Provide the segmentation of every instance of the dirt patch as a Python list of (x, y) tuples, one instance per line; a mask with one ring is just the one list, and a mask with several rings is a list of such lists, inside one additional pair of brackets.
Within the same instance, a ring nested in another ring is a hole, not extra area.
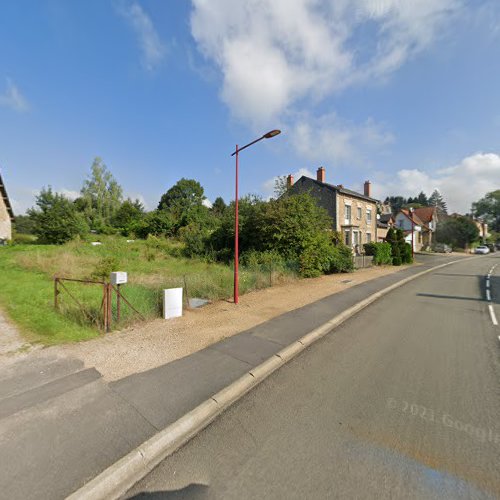
[(51, 347), (43, 350), (48, 354), (61, 354), (82, 359), (89, 368), (95, 366), (107, 380), (115, 380), (131, 374), (144, 371), (186, 356), (204, 348), (222, 339), (248, 329), (277, 316), (358, 284), (378, 277), (396, 272), (402, 269), (395, 267), (379, 267), (359, 270), (351, 274), (331, 275), (313, 279), (303, 280), (249, 293), (241, 297), (239, 305), (224, 301), (219, 301), (196, 310), (186, 310), (184, 317), (166, 321), (158, 319), (124, 331), (112, 333), (90, 341), (69, 345)]
[(11, 355), (20, 351), (20, 350), (25, 351), (30, 348), (30, 344), (26, 343), (18, 331), (5, 317), (0, 310), (0, 356)]

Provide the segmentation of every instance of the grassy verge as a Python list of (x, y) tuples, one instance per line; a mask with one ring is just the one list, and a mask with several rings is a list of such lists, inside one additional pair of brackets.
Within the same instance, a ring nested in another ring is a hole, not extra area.
[[(28, 340), (48, 345), (90, 339), (99, 335), (97, 324), (103, 292), (101, 286), (65, 282), (66, 289), (84, 305), (85, 313), (64, 290), (60, 296), (60, 310), (56, 311), (53, 304), (54, 292), (53, 276), (83, 279), (97, 279), (95, 272), (103, 269), (103, 262), (112, 262), (115, 270), (128, 271), (129, 283), (122, 288), (125, 297), (147, 319), (158, 317), (161, 311), (161, 289), (173, 287), (184, 287), (189, 297), (197, 297), (211, 300), (226, 299), (232, 296), (233, 276), (232, 267), (182, 257), (180, 244), (156, 238), (128, 243), (124, 238), (110, 237), (100, 240), (103, 244), (95, 247), (84, 241), (74, 241), (62, 246), (38, 245), (29, 244), (0, 248), (0, 305), (18, 326)], [(294, 273), (281, 271), (272, 273), (264, 270), (242, 268), (240, 272), (240, 292), (243, 293), (295, 278)], [(137, 321), (137, 316), (124, 304), (122, 308), (122, 319), (120, 324), (114, 323), (114, 328), (124, 327)]]

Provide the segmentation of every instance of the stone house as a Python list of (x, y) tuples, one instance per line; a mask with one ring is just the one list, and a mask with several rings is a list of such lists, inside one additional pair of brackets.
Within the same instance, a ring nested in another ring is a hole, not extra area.
[(0, 244), (12, 238), (12, 223), (14, 219), (14, 216), (12, 208), (4, 183), (0, 173)]
[(288, 175), (287, 182), (289, 190), (293, 193), (308, 193), (317, 200), (318, 205), (324, 207), (333, 220), (333, 230), (340, 232), (345, 243), (356, 251), (362, 250), (362, 244), (377, 240), (377, 200), (371, 197), (371, 184), (368, 180), (364, 184), (364, 193), (359, 193), (345, 188), (341, 185), (325, 183), (326, 173), (324, 166), (317, 169), (316, 180), (302, 175), (295, 183), (292, 175)]

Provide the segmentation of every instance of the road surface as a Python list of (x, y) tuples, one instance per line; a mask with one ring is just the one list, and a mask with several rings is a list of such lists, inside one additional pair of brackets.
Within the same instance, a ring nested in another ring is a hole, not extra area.
[(286, 365), (237, 403), (177, 453), (166, 459), (127, 494), (126, 498), (206, 499), (285, 498), (500, 498), (500, 331), (493, 321), (491, 310), (500, 318), (500, 255), (492, 255), (462, 261), (415, 280), (377, 301)]

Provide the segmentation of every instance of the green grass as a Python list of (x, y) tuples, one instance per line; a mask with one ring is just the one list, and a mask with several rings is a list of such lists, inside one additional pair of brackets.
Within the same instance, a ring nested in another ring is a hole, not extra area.
[[(84, 305), (85, 314), (63, 289), (59, 297), (60, 311), (54, 309), (54, 276), (81, 279), (91, 279), (97, 268), (102, 267), (103, 262), (110, 259), (114, 260), (117, 270), (128, 271), (129, 282), (122, 287), (123, 295), (145, 318), (151, 319), (161, 315), (161, 289), (173, 287), (184, 287), (189, 297), (197, 297), (214, 300), (231, 298), (233, 290), (233, 270), (230, 266), (182, 257), (182, 247), (179, 243), (156, 238), (128, 243), (123, 237), (99, 238), (103, 245), (93, 246), (87, 241), (74, 241), (62, 246), (27, 244), (14, 245), (0, 248), (0, 305), (17, 325), (29, 341), (42, 343), (48, 345), (90, 339), (99, 335), (98, 321), (103, 292), (102, 286), (64, 282), (67, 289)], [(296, 278), (293, 274), (284, 272), (274, 273), (272, 281), (269, 273), (254, 269), (240, 268), (240, 293), (269, 286), (273, 283)], [(124, 302), (121, 309), (122, 315), (120, 325), (116, 321), (116, 302), (113, 303), (114, 319), (113, 328), (122, 328), (137, 321), (138, 317)]]

